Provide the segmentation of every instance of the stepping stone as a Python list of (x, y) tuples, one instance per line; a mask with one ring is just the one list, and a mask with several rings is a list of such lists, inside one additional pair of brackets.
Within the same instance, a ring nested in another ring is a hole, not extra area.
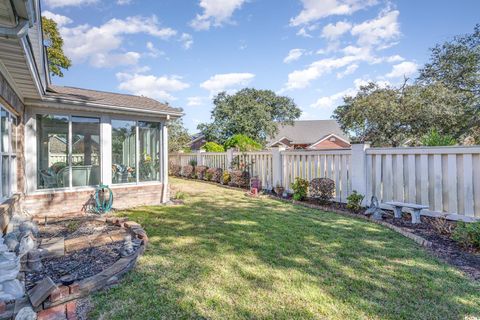
[(37, 307), (50, 296), (51, 293), (57, 288), (55, 284), (50, 277), (47, 276), (42, 280), (35, 285), (32, 289), (28, 291), (28, 295), (33, 306)]

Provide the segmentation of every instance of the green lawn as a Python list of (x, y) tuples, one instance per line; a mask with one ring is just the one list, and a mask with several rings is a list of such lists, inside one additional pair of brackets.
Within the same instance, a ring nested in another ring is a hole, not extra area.
[(464, 319), (480, 315), (480, 285), (470, 280), (459, 271), (433, 258), (412, 241), (376, 224), (267, 199), (254, 199), (246, 197), (240, 192), (202, 183), (174, 179), (171, 186), (188, 194), (185, 206), (146, 207), (120, 213), (142, 224), (148, 233), (150, 242), (147, 250), (134, 271), (128, 274), (119, 286), (94, 296), (94, 308), (91, 318), (114, 319)]

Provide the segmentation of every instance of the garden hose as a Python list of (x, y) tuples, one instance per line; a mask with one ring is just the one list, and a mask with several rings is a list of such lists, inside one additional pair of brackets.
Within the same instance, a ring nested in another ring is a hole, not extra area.
[[(95, 209), (97, 213), (101, 214), (109, 212), (111, 210), (113, 202), (113, 193), (110, 188), (106, 185), (101, 184), (96, 188), (95, 197), (95, 202), (96, 206)], [(106, 190), (109, 193), (108, 200), (106, 199), (105, 194)], [(102, 195), (99, 194), (102, 193)]]

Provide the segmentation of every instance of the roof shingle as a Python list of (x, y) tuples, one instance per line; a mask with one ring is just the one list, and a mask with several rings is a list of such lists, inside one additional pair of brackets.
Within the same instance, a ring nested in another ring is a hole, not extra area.
[(47, 97), (57, 98), (75, 101), (83, 101), (89, 103), (94, 103), (112, 106), (135, 108), (141, 110), (169, 112), (176, 113), (182, 112), (182, 109), (172, 107), (168, 105), (147, 97), (101, 91), (86, 89), (64, 86), (50, 85), (47, 91)]
[(295, 121), (293, 126), (291, 125), (279, 125), (278, 132), (274, 137), (270, 139), (269, 144), (277, 141), (284, 137), (288, 138), (294, 144), (311, 144), (330, 134), (334, 134), (347, 141), (350, 141), (335, 120), (301, 120), (299, 121)]

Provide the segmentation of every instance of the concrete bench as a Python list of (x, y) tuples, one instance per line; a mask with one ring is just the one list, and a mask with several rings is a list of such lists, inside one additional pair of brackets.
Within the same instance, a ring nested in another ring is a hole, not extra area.
[(409, 203), (397, 202), (385, 202), (386, 205), (391, 205), (394, 209), (394, 217), (397, 218), (401, 218), (402, 216), (402, 209), (404, 208), (408, 208), (412, 209), (411, 217), (412, 221), (412, 224), (416, 224), (421, 222), (420, 218), (420, 214), (423, 209), (427, 209), (430, 207), (428, 206)]

